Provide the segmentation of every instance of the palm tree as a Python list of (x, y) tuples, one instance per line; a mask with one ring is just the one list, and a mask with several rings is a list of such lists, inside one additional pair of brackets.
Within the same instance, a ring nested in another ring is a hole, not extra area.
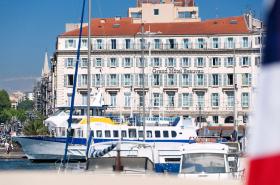
[(24, 126), (23, 133), (28, 136), (33, 135), (49, 135), (48, 128), (43, 124), (43, 120), (44, 120), (43, 116), (39, 115), (36, 116), (38, 117), (33, 120), (29, 120), (29, 122)]

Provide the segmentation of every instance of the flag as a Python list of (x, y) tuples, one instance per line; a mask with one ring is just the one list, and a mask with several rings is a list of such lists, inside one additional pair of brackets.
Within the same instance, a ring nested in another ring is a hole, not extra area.
[(267, 29), (263, 60), (261, 69), (260, 78), (258, 82), (256, 105), (251, 121), (250, 138), (248, 147), (249, 163), (249, 169), (247, 179), (247, 185), (280, 185), (280, 173), (279, 169), (280, 165), (280, 0), (269, 0), (269, 7), (267, 21)]

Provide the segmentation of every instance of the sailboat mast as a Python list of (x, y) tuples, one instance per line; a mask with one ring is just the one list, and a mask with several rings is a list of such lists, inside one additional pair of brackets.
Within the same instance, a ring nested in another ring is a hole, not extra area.
[(146, 130), (145, 132), (146, 121), (145, 117), (146, 113), (145, 102), (145, 68), (144, 51), (145, 47), (144, 38), (144, 23), (142, 23), (141, 26), (141, 41), (142, 39), (141, 44), (141, 60), (143, 65), (142, 68), (142, 73), (143, 81), (142, 85), (143, 101), (143, 113), (142, 117), (143, 121), (143, 140), (144, 142), (146, 138), (145, 137), (146, 133), (145, 135)]
[(88, 33), (88, 67), (87, 65), (88, 69), (87, 70), (88, 74), (87, 93), (87, 138), (90, 139), (89, 137), (90, 133), (90, 104), (91, 86), (91, 0), (88, 0)]

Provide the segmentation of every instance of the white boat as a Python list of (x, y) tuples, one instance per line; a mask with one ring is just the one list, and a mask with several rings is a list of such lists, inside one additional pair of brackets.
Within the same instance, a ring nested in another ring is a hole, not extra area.
[[(21, 144), (22, 148), (28, 159), (35, 160), (59, 160), (63, 157), (64, 153), (66, 138), (66, 132), (68, 124), (68, 114), (64, 112), (61, 112), (47, 119), (45, 122), (49, 129), (51, 136), (17, 136), (12, 138)], [(124, 141), (143, 142), (143, 126), (132, 125), (128, 123), (116, 123), (110, 118), (102, 116), (93, 116), (90, 120), (90, 126), (93, 133), (93, 142), (97, 143), (117, 141), (121, 140)], [(196, 130), (190, 119), (182, 117), (175, 118), (175, 121), (167, 125), (165, 124), (150, 124), (146, 126), (145, 143), (171, 143), (176, 144), (194, 142), (194, 138), (196, 137)], [(85, 159), (86, 143), (87, 139), (86, 137), (87, 123), (86, 116), (74, 115), (71, 131), (73, 135), (69, 139), (70, 146), (69, 144), (68, 154), (70, 159)]]
[(239, 159), (237, 155), (230, 153), (230, 149), (227, 145), (223, 144), (215, 143), (197, 143), (193, 144), (185, 145), (182, 149), (179, 176), (183, 178), (198, 178), (218, 180), (228, 179), (239, 179), (243, 174), (245, 170), (240, 170), (239, 165)]

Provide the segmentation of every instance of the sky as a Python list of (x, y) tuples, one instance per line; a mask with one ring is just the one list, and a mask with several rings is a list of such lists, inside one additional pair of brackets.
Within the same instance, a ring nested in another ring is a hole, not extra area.
[[(24, 91), (32, 91), (35, 81), (40, 77), (44, 60), (45, 50), (51, 56), (55, 50), (56, 39), (58, 35), (64, 32), (66, 23), (78, 23), (81, 15), (82, 0), (0, 0), (0, 85), (0, 89), (5, 89), (10, 92), (19, 90)], [(207, 19), (240, 15), (251, 10), (257, 18), (264, 18), (262, 0), (196, 0), (196, 4), (199, 6), (200, 16), (203, 20)], [(92, 17), (112, 17), (117, 16), (126, 17), (127, 13), (128, 7), (134, 7), (137, 0), (92, 0)]]

